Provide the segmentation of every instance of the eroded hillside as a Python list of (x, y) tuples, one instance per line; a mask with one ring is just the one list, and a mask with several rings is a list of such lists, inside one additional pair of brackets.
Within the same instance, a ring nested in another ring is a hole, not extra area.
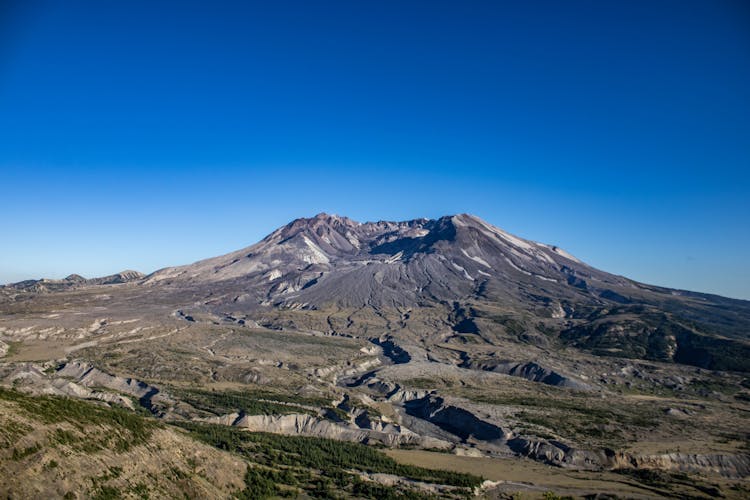
[[(535, 496), (549, 489), (574, 496), (606, 492), (632, 497), (746, 495), (749, 473), (750, 379), (747, 375), (749, 306), (746, 302), (649, 286), (593, 269), (557, 247), (522, 240), (469, 215), (395, 223), (357, 223), (345, 218), (322, 215), (289, 223), (256, 245), (228, 255), (150, 274), (120, 273), (120, 279), (70, 279), (0, 287), (0, 383), (45, 402), (48, 394), (89, 400), (113, 415), (139, 415), (151, 438), (164, 441), (162, 448), (133, 442), (132, 449), (89, 454), (110, 471), (105, 482), (122, 492), (138, 487), (139, 469), (120, 464), (129, 453), (154, 453), (155, 468), (185, 470), (184, 452), (170, 462), (156, 452), (169, 446), (211, 450), (205, 459), (268, 467), (252, 477), (272, 494), (300, 492), (314, 496), (335, 490), (344, 495), (379, 496), (385, 488), (450, 496), (478, 486), (478, 479), (402, 468), (414, 455), (396, 455), (402, 466), (371, 454), (362, 444), (420, 451), (424, 460), (454, 471), (440, 456), (484, 459), (489, 482), (478, 492), (489, 497), (524, 491)], [(25, 432), (6, 438), (19, 453), (64, 465), (54, 437), (62, 431), (81, 441), (117, 440), (120, 430), (85, 432), (74, 424), (44, 422), (18, 405), (28, 397), (5, 391), (4, 413)], [(225, 497), (248, 481), (244, 470), (221, 477), (196, 477), (182, 485), (180, 474), (166, 475), (153, 485), (153, 495), (177, 482), (185, 491)], [(25, 469), (8, 451), (6, 478), (18, 471), (60, 494), (76, 489), (94, 495), (93, 464), (69, 486), (42, 465)], [(298, 457), (298, 447), (330, 448), (359, 456), (353, 477), (343, 458), (329, 469)], [(551, 484), (543, 474), (528, 482), (503, 460), (554, 467), (562, 474), (576, 474), (573, 487), (559, 476)], [(587, 489), (580, 481), (608, 477)], [(294, 456), (300, 469), (285, 469)]]

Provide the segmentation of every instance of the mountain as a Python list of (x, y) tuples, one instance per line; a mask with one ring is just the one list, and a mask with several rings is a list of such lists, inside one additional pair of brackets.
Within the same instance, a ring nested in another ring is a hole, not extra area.
[(25, 292), (44, 293), (67, 290), (88, 285), (97, 285), (118, 284), (138, 281), (144, 278), (144, 274), (137, 271), (130, 270), (126, 270), (115, 274), (103, 277), (87, 279), (77, 274), (72, 274), (60, 280), (43, 278), (38, 280), (27, 280), (0, 286), (0, 290), (7, 293), (25, 291)]
[[(261, 300), (274, 300), (280, 305), (294, 299), (310, 299), (309, 304), (338, 303), (345, 306), (362, 306), (366, 304), (407, 306), (421, 299), (456, 299), (476, 292), (480, 284), (492, 279), (500, 279), (518, 286), (533, 286), (554, 283), (572, 284), (581, 289), (586, 289), (585, 277), (596, 282), (595, 287), (630, 286), (629, 280), (596, 271), (555, 246), (540, 244), (520, 239), (469, 215), (443, 217), (437, 220), (420, 219), (403, 222), (358, 223), (344, 217), (320, 214), (310, 219), (299, 219), (275, 231), (257, 244), (232, 253), (186, 266), (165, 269), (151, 275), (147, 281), (151, 283), (165, 280), (192, 283), (240, 282), (259, 291)], [(343, 287), (349, 293), (343, 294), (328, 290), (329, 286)]]
[[(294, 220), (248, 248), (183, 266), (165, 268), (146, 276), (131, 270), (92, 280), (73, 274), (62, 280), (32, 280), (0, 287), (0, 442), (0, 495), (24, 497), (35, 491), (82, 496), (161, 494), (171, 488), (191, 496), (222, 495), (244, 475), (244, 497), (269, 496), (385, 498), (417, 493), (460, 499), (472, 491), (487, 498), (506, 498), (521, 490), (535, 498), (547, 490), (574, 497), (616, 497), (745, 498), (750, 490), (750, 302), (648, 285), (594, 268), (556, 246), (525, 240), (468, 214), (398, 222), (358, 222), (334, 214)], [(203, 476), (231, 463), (232, 474)], [(106, 465), (81, 469), (58, 460)], [(388, 457), (362, 443), (387, 448)], [(455, 471), (484, 475), (497, 483)]]
[[(556, 246), (522, 239), (469, 214), (396, 222), (358, 222), (334, 215), (320, 214), (312, 218), (300, 218), (275, 231), (254, 246), (185, 266), (162, 269), (146, 277), (143, 286), (189, 289), (206, 299), (202, 307), (192, 307), (193, 317), (201, 311), (251, 317), (270, 308), (280, 310), (356, 311), (371, 310), (385, 316), (401, 316), (403, 310), (428, 306), (435, 312), (421, 325), (427, 330), (437, 321), (450, 325), (454, 332), (476, 334), (491, 344), (497, 331), (506, 332), (509, 322), (524, 332), (522, 341), (548, 343), (552, 340), (598, 354), (679, 362), (705, 368), (750, 371), (750, 302), (647, 285), (595, 269)], [(354, 318), (347, 327), (351, 331), (359, 326)], [(318, 324), (314, 327), (329, 331), (332, 327)]]

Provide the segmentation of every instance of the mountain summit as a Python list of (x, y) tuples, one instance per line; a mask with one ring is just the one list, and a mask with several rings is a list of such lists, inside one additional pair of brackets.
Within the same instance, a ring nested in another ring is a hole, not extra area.
[[(413, 353), (422, 350), (424, 359), (437, 359), (428, 346), (478, 343), (498, 349), (528, 345), (546, 349), (579, 349), (600, 356), (615, 356), (682, 363), (718, 370), (750, 371), (750, 302), (653, 286), (595, 269), (558, 247), (522, 239), (469, 214), (397, 222), (385, 221), (361, 223), (345, 217), (322, 213), (313, 217), (297, 219), (267, 235), (261, 242), (234, 252), (183, 266), (166, 268), (146, 276), (130, 271), (88, 281), (74, 274), (63, 280), (28, 281), (0, 288), (7, 297), (29, 293), (53, 293), (95, 286), (119, 285), (136, 300), (172, 309), (178, 318), (204, 319), (216, 325), (228, 321), (274, 329), (300, 329), (334, 335), (396, 338)], [(467, 353), (460, 362), (467, 366), (474, 362)]]
[[(384, 320), (391, 335), (396, 324), (417, 343), (442, 341), (457, 335), (460, 341), (481, 341), (494, 345), (510, 331), (522, 332), (519, 341), (543, 345), (560, 343), (599, 354), (674, 361), (711, 368), (750, 371), (747, 332), (750, 321), (750, 302), (647, 285), (593, 268), (558, 247), (519, 238), (472, 215), (465, 214), (397, 222), (384, 221), (360, 223), (345, 217), (321, 213), (311, 218), (300, 218), (278, 229), (255, 245), (218, 257), (154, 272), (141, 285), (154, 290), (190, 292), (192, 317), (205, 313), (249, 320), (260, 317), (266, 326), (311, 328), (339, 335), (373, 330), (373, 316)], [(342, 327), (334, 319), (335, 313), (348, 318)], [(472, 340), (460, 336), (469, 333), (477, 336)]]
[[(443, 450), (451, 465), (456, 455), (519, 456), (581, 470), (661, 467), (670, 471), (691, 472), (739, 478), (750, 477), (750, 458), (744, 445), (750, 405), (750, 302), (652, 286), (595, 269), (556, 246), (525, 240), (468, 214), (395, 222), (359, 222), (336, 215), (321, 214), (292, 221), (248, 248), (188, 265), (163, 269), (146, 276), (131, 270), (92, 280), (73, 274), (62, 280), (41, 280), (0, 287), (0, 357), (0, 384), (39, 394), (61, 394), (131, 408), (141, 406), (153, 415), (197, 429), (209, 422), (254, 431)], [(690, 447), (678, 453), (653, 453), (675, 441)], [(651, 482), (645, 496), (657, 491)]]
[(245, 288), (255, 290), (258, 303), (272, 301), (278, 304), (292, 302), (318, 305), (333, 302), (346, 306), (363, 306), (369, 304), (408, 306), (421, 299), (455, 300), (487, 290), (488, 283), (502, 284), (506, 291), (530, 287), (549, 288), (554, 295), (562, 289), (577, 293), (612, 293), (611, 287), (634, 288), (633, 282), (591, 268), (558, 247), (521, 239), (468, 214), (441, 217), (437, 220), (419, 219), (401, 222), (373, 222), (361, 223), (337, 215), (319, 214), (314, 217), (298, 219), (273, 232), (257, 244), (225, 255), (184, 266), (164, 269), (149, 276), (148, 283), (165, 281), (195, 283), (241, 282)]

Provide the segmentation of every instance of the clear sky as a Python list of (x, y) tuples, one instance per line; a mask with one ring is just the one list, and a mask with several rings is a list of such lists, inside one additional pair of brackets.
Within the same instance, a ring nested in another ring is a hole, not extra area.
[(598, 268), (650, 283), (750, 299), (750, 3), (744, 0), (666, 1), (405, 1), (137, 2), (3, 0), (0, 9), (0, 282), (79, 273), (89, 277), (131, 268), (147, 272), (231, 251), (251, 244), (289, 220), (326, 211), (362, 220), (405, 219), (469, 212), (522, 237), (559, 245)]

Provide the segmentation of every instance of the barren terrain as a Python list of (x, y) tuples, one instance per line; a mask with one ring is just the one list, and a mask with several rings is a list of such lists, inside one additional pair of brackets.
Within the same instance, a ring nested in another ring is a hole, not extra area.
[[(12, 495), (95, 496), (101, 489), (124, 496), (171, 496), (174, 490), (191, 496), (220, 497), (235, 494), (376, 496), (386, 494), (458, 496), (470, 493), (495, 498), (519, 492), (534, 498), (548, 492), (576, 496), (605, 493), (626, 497), (744, 497), (749, 491), (750, 368), (748, 364), (750, 307), (747, 302), (648, 286), (590, 268), (557, 247), (521, 240), (468, 215), (426, 221), (360, 223), (324, 214), (290, 223), (256, 245), (228, 255), (143, 276), (129, 271), (114, 279), (25, 282), (0, 288), (0, 384), (5, 387), (0, 411), (7, 444), (0, 458), (0, 492)], [(42, 401), (66, 415), (65, 397), (97, 409), (102, 421), (61, 423), (30, 407)], [(120, 449), (95, 442), (111, 438), (123, 413), (149, 429), (140, 443)], [(328, 450), (330, 438), (344, 458), (331, 468), (321, 467), (316, 456), (298, 455), (297, 447)], [(65, 444), (54, 440), (58, 432), (70, 433)], [(389, 459), (372, 447), (386, 448)], [(445, 471), (408, 468), (406, 464)]]

